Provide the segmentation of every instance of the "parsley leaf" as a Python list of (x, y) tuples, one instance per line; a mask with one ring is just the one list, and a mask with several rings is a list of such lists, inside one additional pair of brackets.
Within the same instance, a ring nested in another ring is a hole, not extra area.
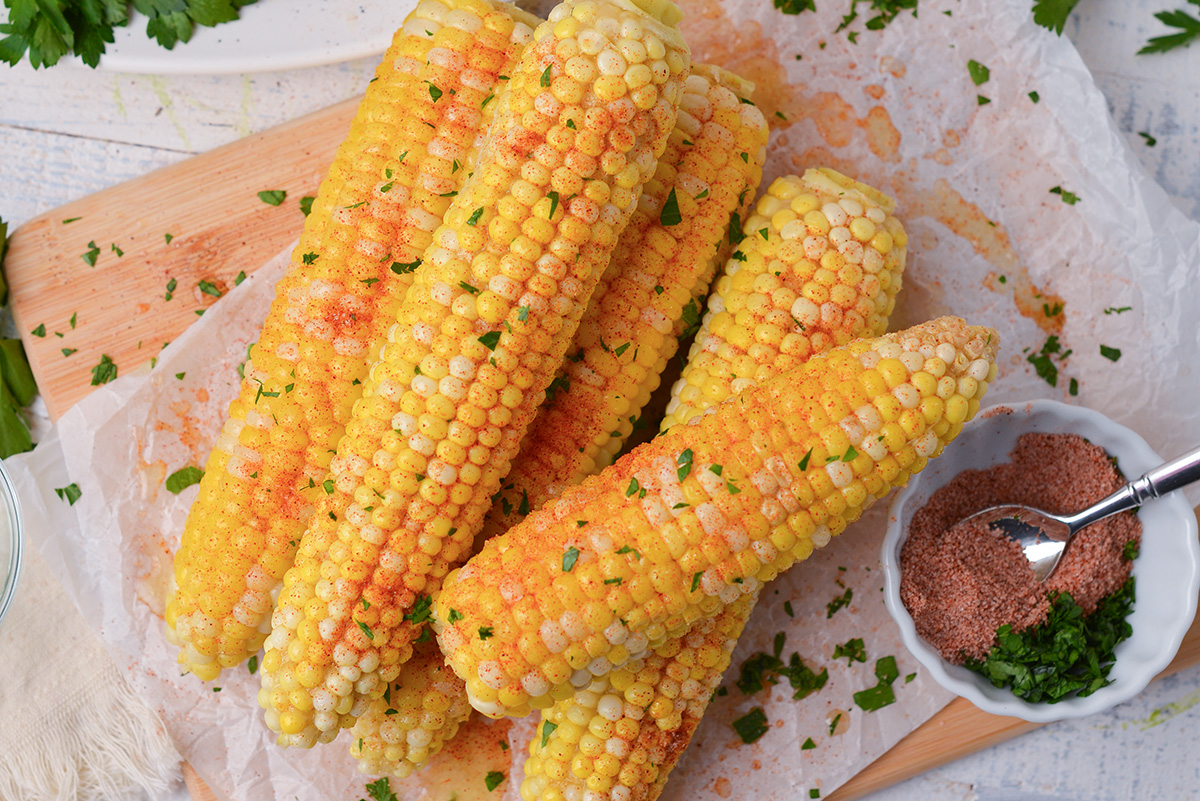
[(744, 743), (749, 744), (758, 740), (770, 729), (763, 708), (759, 706), (752, 709), (745, 715), (733, 721), (731, 725)]
[(506, 779), (505, 774), (499, 771), (489, 771), (485, 777), (485, 785), (488, 791), (493, 791)]
[(72, 483), (62, 488), (55, 488), (56, 495), (62, 500), (67, 501), (69, 505), (73, 506), (76, 501), (81, 497), (81, 491), (76, 483)]
[[(1154, 15), (1156, 19), (1170, 27), (1179, 29), (1180, 32), (1151, 38), (1144, 47), (1139, 50), (1138, 54), (1147, 54), (1164, 53), (1177, 48), (1189, 46), (1193, 40), (1200, 39), (1200, 19), (1195, 18), (1182, 8), (1177, 10), (1160, 12)], [(1200, 0), (1187, 0), (1193, 5), (1200, 7)]]
[(969, 74), (974, 85), (979, 86), (987, 82), (990, 77), (990, 71), (987, 66), (974, 60), (969, 60), (967, 65)]
[(672, 187), (660, 213), (660, 223), (664, 226), (673, 226), (682, 223), (682, 217), (675, 189)]
[(273, 206), (279, 206), (286, 198), (286, 191), (282, 190), (265, 190), (257, 193), (258, 198), (264, 203)]
[(176, 471), (166, 478), (165, 484), (165, 488), (173, 494), (178, 494), (184, 489), (200, 482), (204, 474), (204, 470), (195, 466), (186, 466)]
[(1067, 18), (1079, 0), (1036, 0), (1033, 6), (1033, 19), (1036, 24), (1054, 31), (1059, 35), (1062, 34)]
[(100, 362), (91, 369), (92, 376), (91, 383), (92, 386), (97, 386), (105, 384), (115, 379), (119, 370), (108, 354), (102, 354)]

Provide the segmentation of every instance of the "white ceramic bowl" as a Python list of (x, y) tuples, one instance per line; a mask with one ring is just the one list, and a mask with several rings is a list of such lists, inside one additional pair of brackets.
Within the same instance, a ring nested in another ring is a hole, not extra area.
[(0, 462), (0, 622), (2, 622), (15, 593), (21, 565), (22, 537), (21, 518), (16, 493), (9, 477)]
[(928, 669), (938, 683), (990, 713), (1039, 722), (1082, 717), (1105, 710), (1138, 694), (1173, 659), (1195, 614), (1200, 583), (1200, 544), (1194, 512), (1180, 492), (1143, 504), (1138, 514), (1144, 529), (1139, 554), (1133, 564), (1135, 604), (1128, 618), (1133, 634), (1115, 648), (1115, 662), (1108, 677), (1113, 682), (1087, 697), (1072, 697), (1053, 704), (1026, 702), (1006, 688), (996, 688), (984, 676), (946, 661), (918, 635), (911, 617), (900, 598), (900, 553), (912, 514), (926, 503), (933, 493), (965, 469), (984, 469), (1007, 461), (1020, 435), (1030, 432), (1077, 434), (1104, 448), (1113, 457), (1128, 480), (1164, 462), (1139, 435), (1092, 410), (1047, 400), (993, 406), (981, 412), (942, 453), (896, 495), (890, 506), (888, 527), (882, 546), (886, 606), (899, 627), (906, 647)]

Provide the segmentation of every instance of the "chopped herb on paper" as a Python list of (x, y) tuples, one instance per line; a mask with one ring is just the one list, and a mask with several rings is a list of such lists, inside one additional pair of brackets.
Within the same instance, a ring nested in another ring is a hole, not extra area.
[(81, 497), (81, 491), (76, 483), (71, 483), (65, 487), (59, 488), (55, 488), (54, 491), (60, 500), (66, 500), (72, 507), (76, 501)]
[(84, 262), (90, 266), (95, 266), (97, 260), (100, 254), (100, 249), (93, 240), (88, 242), (88, 250), (81, 257)]
[(969, 60), (967, 66), (970, 77), (975, 86), (979, 86), (987, 82), (990, 78), (990, 71), (987, 66), (974, 60)]
[(195, 466), (186, 466), (176, 471), (166, 478), (165, 487), (170, 493), (178, 495), (184, 489), (200, 482), (204, 474), (204, 470)]
[(119, 370), (108, 354), (102, 354), (100, 362), (91, 369), (92, 376), (91, 383), (92, 386), (97, 386), (105, 384), (115, 379)]
[(488, 791), (493, 791), (506, 779), (505, 774), (499, 771), (489, 771), (485, 777), (485, 785)]
[(731, 725), (744, 743), (749, 744), (756, 742), (768, 731), (769, 727), (765, 713), (762, 707), (753, 707), (748, 713), (733, 721)]
[(264, 190), (257, 193), (258, 198), (264, 203), (276, 207), (282, 204), (286, 198), (286, 191), (282, 190)]
[(1066, 190), (1059, 186), (1054, 186), (1049, 191), (1050, 193), (1059, 195), (1064, 203), (1068, 205), (1074, 205), (1080, 201), (1080, 197), (1072, 192)]

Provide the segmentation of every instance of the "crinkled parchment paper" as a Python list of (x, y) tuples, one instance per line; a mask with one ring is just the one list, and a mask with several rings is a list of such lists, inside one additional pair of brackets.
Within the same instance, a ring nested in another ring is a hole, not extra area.
[[(922, 0), (919, 19), (905, 13), (883, 30), (834, 33), (846, 3), (822, 0), (820, 12), (785, 17), (766, 0), (684, 0), (685, 30), (697, 59), (725, 65), (758, 83), (756, 99), (774, 125), (767, 179), (811, 166), (830, 165), (894, 194), (910, 234), (909, 265), (894, 328), (949, 312), (998, 329), (1003, 339), (1000, 374), (988, 402), (1050, 397), (1094, 407), (1139, 431), (1163, 456), (1173, 456), (1200, 434), (1199, 377), (1195, 354), (1200, 316), (1200, 225), (1183, 217), (1137, 165), (1108, 117), (1105, 102), (1070, 43), (1032, 25), (1028, 0), (974, 3)], [(162, 594), (193, 487), (174, 497), (161, 486), (166, 475), (187, 464), (201, 465), (235, 385), (235, 369), (264, 314), (281, 261), (277, 260), (222, 300), (162, 354), (153, 374), (125, 377), (96, 391), (60, 420), (55, 436), (23, 460), (42, 484), (27, 493), (76, 481), (84, 494), (73, 509), (60, 503), (53, 526), (31, 533), (136, 687), (157, 705), (184, 755), (219, 794), (235, 799), (356, 799), (364, 792), (342, 743), (305, 752), (275, 750), (255, 704), (256, 680), (243, 668), (228, 671), (218, 692), (181, 673), (161, 633)], [(668, 799), (795, 798), (814, 788), (827, 795), (950, 700), (917, 668), (882, 606), (878, 550), (885, 514), (881, 506), (768, 589), (739, 647), (729, 677), (665, 792)], [(515, 798), (530, 722), (473, 724), (470, 738), (404, 788), (403, 798)], [(782, 631), (784, 659), (794, 651), (814, 670), (829, 669), (828, 686), (800, 703), (785, 683), (748, 698), (734, 686), (738, 666), (755, 651), (770, 651)], [(889, 655), (900, 665), (895, 704), (871, 713), (855, 707), (852, 693), (875, 684), (874, 660)], [(763, 706), (771, 729), (753, 745), (743, 745), (728, 723), (756, 706)], [(831, 658), (834, 646), (861, 637), (868, 657), (861, 663)], [(968, 72), (969, 59), (988, 66), (991, 79), (977, 87)], [(509, 777), (494, 793), (485, 791), (482, 775), (499, 769)], [(852, 589), (851, 603), (828, 617), (828, 603)], [(1101, 354), (1101, 345), (1121, 350), (1116, 362)]]

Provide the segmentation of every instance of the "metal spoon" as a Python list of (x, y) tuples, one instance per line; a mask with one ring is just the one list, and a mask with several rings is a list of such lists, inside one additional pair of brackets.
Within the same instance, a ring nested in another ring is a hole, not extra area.
[(1023, 505), (1009, 504), (994, 506), (976, 513), (956, 524), (982, 523), (1015, 541), (1021, 546), (1038, 582), (1044, 582), (1055, 570), (1063, 553), (1076, 533), (1082, 528), (1122, 511), (1132, 509), (1148, 501), (1200, 480), (1200, 446), (1179, 457), (1150, 470), (1090, 507), (1072, 515), (1058, 515)]

